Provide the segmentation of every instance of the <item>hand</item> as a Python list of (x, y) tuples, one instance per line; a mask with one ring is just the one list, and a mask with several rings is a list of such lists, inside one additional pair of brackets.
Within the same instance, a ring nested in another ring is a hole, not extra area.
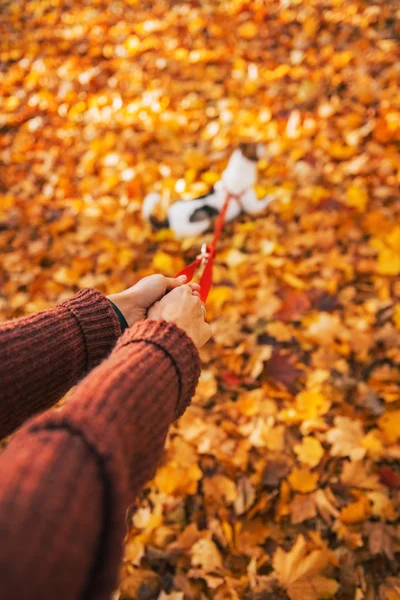
[(193, 288), (189, 285), (182, 285), (180, 288), (174, 289), (148, 310), (148, 317), (156, 320), (161, 319), (174, 323), (179, 327), (186, 332), (198, 348), (202, 347), (211, 337), (211, 328), (209, 324), (205, 322), (205, 310), (204, 305), (201, 301), (197, 290), (193, 291)]
[[(146, 318), (149, 307), (162, 298), (168, 292), (185, 284), (186, 280), (186, 276), (182, 276), (178, 278), (168, 278), (159, 274), (155, 274), (142, 279), (133, 286), (122, 292), (106, 297), (113, 302), (120, 310), (123, 314), (130, 328), (136, 322)], [(190, 284), (190, 287), (196, 295), (199, 288), (197, 284)]]

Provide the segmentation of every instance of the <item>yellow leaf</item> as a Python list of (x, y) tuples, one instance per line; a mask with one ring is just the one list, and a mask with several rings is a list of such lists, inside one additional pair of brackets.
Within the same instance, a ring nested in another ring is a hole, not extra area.
[(400, 226), (396, 226), (387, 237), (386, 241), (389, 247), (390, 247), (396, 252), (400, 255)]
[(364, 212), (368, 201), (368, 195), (365, 189), (353, 186), (347, 190), (347, 203), (351, 206), (358, 209), (360, 212)]
[(353, 58), (354, 56), (353, 52), (349, 51), (344, 51), (336, 53), (333, 56), (333, 64), (335, 68), (339, 68), (340, 69), (348, 65)]
[(288, 273), (282, 275), (282, 280), (289, 285), (294, 288), (302, 290), (307, 289), (307, 286), (304, 281), (303, 281), (298, 277), (292, 274)]
[(343, 523), (348, 524), (360, 522), (366, 520), (370, 516), (371, 512), (371, 506), (367, 496), (361, 496), (358, 500), (354, 502), (343, 508), (340, 512), (339, 518)]
[(380, 252), (378, 258), (378, 269), (381, 274), (386, 275), (400, 275), (400, 254), (391, 249), (387, 247), (383, 247)]
[(324, 454), (324, 450), (319, 440), (310, 436), (303, 439), (302, 444), (294, 445), (294, 450), (298, 457), (301, 462), (307, 464), (312, 468), (318, 465), (321, 459)]
[(193, 464), (188, 467), (184, 467), (176, 461), (170, 461), (168, 464), (158, 469), (154, 481), (156, 486), (160, 492), (170, 495), (175, 494), (179, 495), (196, 493), (197, 489), (197, 483), (202, 476), (202, 472), (197, 464)]
[(310, 390), (306, 390), (296, 395), (295, 404), (297, 411), (301, 414), (304, 419), (310, 419), (327, 413), (330, 407), (330, 402), (323, 394), (317, 391)]
[(347, 456), (351, 458), (351, 460), (359, 460), (365, 456), (366, 451), (361, 442), (364, 436), (364, 431), (361, 421), (339, 416), (334, 419), (334, 423), (335, 427), (330, 430), (326, 435), (326, 439), (332, 446), (330, 452), (332, 456)]
[(384, 413), (378, 420), (378, 426), (382, 432), (384, 436), (389, 443), (393, 443), (397, 441), (400, 437), (400, 409), (389, 412)]
[(212, 371), (204, 369), (201, 373), (196, 391), (195, 401), (201, 404), (205, 404), (216, 394), (217, 390), (217, 384), (216, 379)]
[(213, 308), (216, 312), (220, 311), (226, 302), (231, 301), (234, 295), (234, 291), (233, 288), (226, 286), (216, 286), (211, 289), (208, 299), (208, 305)]
[(279, 548), (275, 553), (273, 559), (273, 565), (276, 576), (281, 586), (286, 589), (291, 600), (315, 600), (332, 596), (338, 590), (338, 584), (334, 580), (328, 579), (321, 575), (332, 560), (331, 554), (324, 549), (319, 549), (308, 552), (307, 543), (304, 537), (300, 534), (292, 548), (288, 553)]
[(293, 490), (304, 493), (312, 492), (316, 487), (318, 482), (318, 473), (313, 473), (306, 467), (301, 467), (299, 468), (294, 468), (288, 478), (288, 480)]
[(350, 487), (364, 489), (375, 489), (380, 487), (379, 481), (377, 475), (368, 473), (366, 465), (360, 461), (352, 461), (344, 463), (340, 479), (343, 484)]
[(367, 494), (368, 498), (372, 503), (372, 513), (373, 515), (384, 519), (393, 520), (397, 519), (397, 513), (392, 501), (388, 497), (386, 493), (379, 491), (372, 491)]
[(223, 565), (221, 556), (216, 545), (212, 540), (206, 539), (200, 539), (193, 545), (191, 553), (193, 565), (201, 567), (208, 572), (221, 569)]
[(347, 146), (342, 145), (337, 142), (333, 142), (330, 146), (328, 151), (331, 157), (338, 160), (347, 160), (353, 157), (357, 153), (357, 149), (355, 147)]
[(155, 272), (159, 272), (169, 276), (173, 276), (182, 269), (184, 264), (182, 258), (172, 256), (162, 251), (158, 251), (153, 258), (153, 268)]
[(212, 171), (205, 171), (207, 172), (203, 173), (201, 177), (202, 181), (208, 184), (212, 185), (216, 183), (220, 178), (220, 174)]
[(361, 440), (361, 446), (365, 448), (369, 456), (374, 459), (378, 458), (383, 455), (384, 450), (383, 443), (382, 445), (381, 435), (377, 429), (373, 429), (365, 436)]
[(235, 483), (230, 479), (222, 475), (215, 475), (210, 478), (206, 477), (203, 481), (203, 488), (206, 499), (210, 502), (216, 501), (220, 503), (232, 504), (237, 499), (237, 491)]
[(254, 22), (250, 21), (246, 21), (237, 28), (238, 35), (243, 38), (246, 39), (252, 39), (256, 36), (258, 32), (258, 28), (256, 24)]

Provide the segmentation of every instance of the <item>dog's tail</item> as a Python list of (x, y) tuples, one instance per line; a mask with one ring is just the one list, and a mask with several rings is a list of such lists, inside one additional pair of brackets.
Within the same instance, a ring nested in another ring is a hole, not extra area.
[(160, 194), (154, 192), (150, 193), (145, 197), (142, 208), (142, 216), (153, 228), (158, 230), (160, 229), (169, 228), (169, 222), (168, 218), (161, 221), (152, 214), (155, 208), (160, 204), (161, 196)]

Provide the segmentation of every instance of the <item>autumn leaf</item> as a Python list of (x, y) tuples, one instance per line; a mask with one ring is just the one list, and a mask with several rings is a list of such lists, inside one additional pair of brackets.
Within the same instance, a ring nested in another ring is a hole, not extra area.
[(314, 550), (308, 552), (306, 539), (301, 535), (299, 535), (292, 549), (288, 553), (279, 548), (274, 555), (273, 560), (274, 571), (280, 584), (287, 592), (291, 600), (315, 600), (332, 597), (337, 591), (339, 586), (337, 582), (321, 575), (326, 569), (329, 563), (330, 559), (329, 555), (323, 550)]
[(171, 461), (166, 465), (159, 469), (155, 477), (155, 484), (162, 493), (168, 494), (195, 493), (198, 480), (202, 477), (202, 472), (196, 464), (193, 464), (187, 467), (183, 467), (176, 462)]
[(339, 518), (343, 523), (348, 524), (358, 523), (359, 522), (364, 521), (370, 516), (371, 512), (371, 505), (369, 500), (367, 496), (361, 495), (358, 500), (349, 504), (343, 508), (340, 512)]
[(304, 463), (308, 465), (312, 468), (317, 466), (321, 459), (324, 454), (324, 450), (319, 440), (313, 437), (308, 436), (308, 437), (303, 438), (302, 443), (294, 446), (294, 450), (297, 455), (300, 462)]
[(192, 562), (193, 566), (201, 567), (207, 572), (212, 572), (220, 570), (223, 565), (221, 556), (215, 543), (211, 539), (204, 538), (196, 542), (192, 548), (191, 553)]
[(395, 410), (386, 412), (379, 418), (378, 423), (379, 428), (382, 432), (387, 441), (391, 443), (396, 441), (400, 436), (400, 410)]
[(343, 484), (348, 486), (363, 489), (375, 489), (379, 487), (379, 480), (377, 474), (369, 474), (365, 464), (361, 462), (352, 461), (344, 463), (340, 479)]
[(288, 478), (288, 480), (293, 490), (305, 493), (313, 491), (316, 487), (319, 477), (317, 472), (312, 472), (306, 467), (299, 468), (294, 468)]
[(303, 523), (305, 520), (314, 518), (317, 514), (317, 510), (314, 498), (310, 495), (297, 494), (290, 504), (290, 510), (291, 520), (293, 524)]
[(297, 387), (296, 383), (302, 374), (302, 371), (295, 366), (295, 358), (293, 356), (278, 350), (279, 351), (274, 351), (270, 359), (265, 362), (264, 369), (264, 376), (273, 383), (280, 383), (292, 393), (296, 391)]
[(339, 416), (335, 418), (334, 423), (335, 427), (326, 433), (326, 441), (332, 445), (330, 451), (331, 455), (336, 456), (346, 456), (351, 458), (351, 460), (359, 460), (365, 456), (366, 450), (362, 445), (362, 440), (364, 437), (364, 431), (361, 421), (357, 420), (353, 420), (347, 417)]
[(347, 189), (347, 201), (348, 205), (358, 209), (361, 213), (365, 211), (368, 200), (368, 195), (365, 189), (356, 187), (357, 186), (353, 186)]

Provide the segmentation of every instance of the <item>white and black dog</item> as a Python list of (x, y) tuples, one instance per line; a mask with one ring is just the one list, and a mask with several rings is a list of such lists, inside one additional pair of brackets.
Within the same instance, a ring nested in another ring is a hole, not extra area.
[(210, 192), (201, 197), (190, 200), (180, 200), (168, 207), (167, 218), (163, 221), (157, 220), (152, 214), (153, 210), (160, 202), (161, 198), (160, 194), (151, 193), (146, 196), (142, 209), (142, 215), (155, 229), (170, 228), (177, 238), (181, 238), (198, 235), (208, 230), (212, 224), (212, 220), (221, 210), (225, 201), (227, 192), (238, 198), (230, 202), (225, 219), (225, 223), (235, 218), (242, 212), (252, 215), (256, 215), (262, 212), (275, 197), (270, 195), (261, 200), (257, 198), (254, 187), (257, 177), (257, 162), (264, 154), (264, 148), (261, 144), (245, 143), (239, 146), (230, 157), (228, 164), (221, 177)]

